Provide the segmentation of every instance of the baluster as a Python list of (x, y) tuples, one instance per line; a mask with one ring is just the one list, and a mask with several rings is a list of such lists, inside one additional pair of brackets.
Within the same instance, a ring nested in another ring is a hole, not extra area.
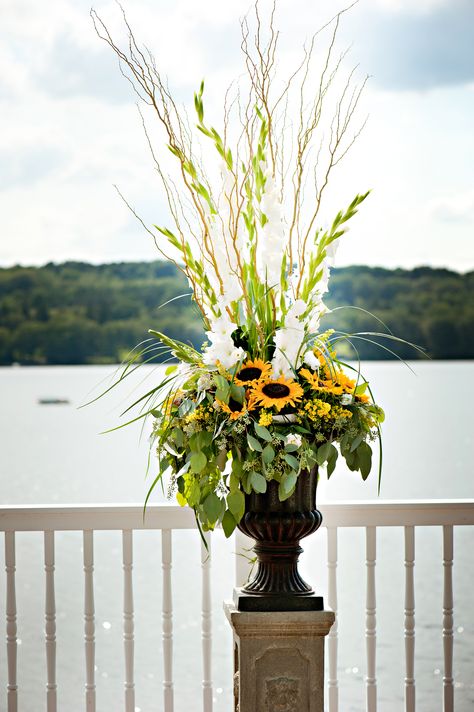
[(86, 673), (85, 697), (86, 699), (86, 712), (95, 712), (96, 708), (95, 658), (95, 612), (93, 575), (94, 567), (93, 534), (93, 530), (87, 530), (83, 532), (83, 558), (84, 580), (84, 630)]
[(405, 680), (405, 708), (406, 712), (415, 712), (416, 703), (415, 690), (415, 675), (414, 671), (415, 649), (415, 603), (414, 580), (415, 542), (415, 534), (413, 526), (405, 526), (405, 624), (404, 628), (405, 642), (406, 673)]
[(203, 691), (203, 708), (204, 712), (212, 712), (213, 705), (212, 674), (212, 667), (211, 663), (212, 655), (212, 619), (210, 570), (211, 564), (211, 538), (208, 532), (205, 536), (208, 549), (201, 543), (202, 585), (202, 641), (203, 663), (203, 679), (202, 683)]
[(17, 617), (15, 576), (16, 566), (15, 543), (15, 532), (8, 530), (5, 534), (5, 560), (6, 582), (6, 638), (8, 677), (7, 690), (7, 704), (8, 712), (17, 712), (18, 704), (17, 663)]
[(338, 657), (338, 627), (337, 610), (338, 606), (337, 591), (337, 569), (338, 553), (337, 528), (331, 527), (327, 529), (328, 567), (328, 600), (329, 608), (332, 609), (336, 616), (335, 621), (329, 633), (328, 640), (329, 671), (328, 690), (329, 712), (338, 712), (338, 675), (337, 671)]
[(376, 658), (376, 592), (375, 577), (376, 555), (376, 527), (370, 526), (366, 528), (366, 566), (367, 570), (366, 607), (366, 639), (367, 661), (366, 694), (366, 708), (368, 712), (376, 712), (377, 706)]
[(125, 681), (124, 685), (125, 693), (125, 708), (126, 712), (134, 712), (135, 708), (134, 658), (134, 613), (133, 590), (132, 572), (133, 566), (133, 534), (131, 530), (122, 531), (124, 586), (123, 601), (123, 631), (125, 662)]
[(46, 581), (45, 600), (45, 636), (47, 671), (47, 712), (56, 712), (57, 708), (56, 660), (56, 614), (54, 577), (55, 563), (54, 538), (54, 531), (44, 531), (44, 565)]
[(453, 525), (445, 525), (443, 528), (443, 554), (444, 576), (443, 615), (443, 637), (444, 659), (444, 675), (443, 679), (444, 695), (444, 712), (453, 712), (454, 708), (454, 690), (453, 667)]
[(171, 530), (165, 528), (162, 532), (162, 558), (163, 580), (162, 607), (162, 625), (164, 668), (163, 686), (164, 692), (164, 712), (173, 712), (174, 708), (173, 675), (173, 622), (171, 569), (172, 567), (172, 547)]

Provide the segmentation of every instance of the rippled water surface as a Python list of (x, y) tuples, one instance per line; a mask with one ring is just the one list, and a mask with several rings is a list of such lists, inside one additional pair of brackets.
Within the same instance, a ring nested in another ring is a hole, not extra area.
[[(91, 407), (77, 408), (110, 377), (111, 367), (0, 368), (0, 504), (142, 502), (145, 494), (146, 434), (141, 438), (137, 425), (105, 436), (98, 433), (117, 424), (118, 414), (139, 387), (149, 388), (158, 374), (144, 367), (136, 380)], [(416, 376), (399, 363), (371, 362), (363, 367), (388, 418), (384, 430), (384, 469), (381, 497), (386, 499), (473, 498), (472, 433), (474, 362), (412, 363)], [(403, 709), (404, 669), (404, 561), (403, 532), (395, 528), (377, 533), (377, 648), (379, 699), (381, 712), (397, 712)], [(175, 707), (177, 712), (200, 710), (201, 681), (200, 544), (196, 531), (175, 531), (173, 538), (174, 649)], [(428, 712), (442, 710), (442, 596), (442, 531), (429, 527), (416, 532), (416, 668), (418, 709)], [(365, 708), (365, 545), (363, 531), (339, 531), (339, 652), (340, 708), (344, 712), (362, 712)], [(60, 712), (84, 710), (83, 596), (82, 539), (80, 533), (59, 533), (56, 540), (56, 573), (58, 693)], [(117, 712), (123, 708), (122, 603), (121, 534), (96, 533), (95, 569), (97, 638), (96, 664), (98, 712)], [(161, 540), (158, 532), (135, 533), (136, 712), (162, 710), (161, 581)], [(34, 532), (17, 536), (17, 575), (20, 711), (31, 712), (44, 708), (46, 670), (44, 659), (44, 590), (42, 537)], [(455, 712), (474, 710), (474, 562), (471, 526), (455, 531)], [(213, 645), (215, 710), (231, 710), (231, 636), (222, 611), (222, 600), (231, 596), (233, 581), (232, 545), (219, 532), (213, 536), (212, 576), (213, 586)], [(377, 498), (375, 475), (364, 484), (340, 465), (329, 482), (320, 482), (319, 501)], [(325, 530), (321, 530), (305, 544), (302, 572), (322, 593), (326, 593)], [(38, 398), (66, 398), (70, 405), (38, 405)], [(0, 684), (6, 689), (5, 651), (0, 652)], [(4, 581), (0, 574), (0, 607), (5, 610)], [(0, 710), (6, 710), (5, 696), (0, 695)]]

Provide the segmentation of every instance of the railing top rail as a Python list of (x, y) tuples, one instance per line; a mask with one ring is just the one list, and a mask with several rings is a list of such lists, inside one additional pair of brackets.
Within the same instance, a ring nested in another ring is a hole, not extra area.
[[(85, 504), (81, 505), (11, 505), (0, 507), (0, 531), (91, 530), (115, 530), (190, 529), (195, 527), (195, 518), (192, 510), (173, 505), (149, 505), (144, 518), (142, 504)], [(453, 500), (403, 500), (347, 501), (318, 504), (323, 514), (323, 525), (328, 527), (397, 526), (458, 525), (474, 525), (474, 499), (457, 499)]]

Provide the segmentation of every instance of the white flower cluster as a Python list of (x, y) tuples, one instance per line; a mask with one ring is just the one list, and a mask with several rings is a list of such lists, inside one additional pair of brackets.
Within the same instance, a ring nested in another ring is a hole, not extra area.
[(287, 435), (286, 434), (284, 442), (286, 446), (290, 444), (295, 445), (299, 448), (302, 444), (302, 438), (300, 434), (295, 433), (291, 433)]
[(213, 319), (210, 324), (211, 329), (206, 333), (211, 343), (204, 352), (203, 357), (204, 363), (208, 365), (215, 365), (218, 360), (227, 370), (245, 358), (245, 351), (240, 347), (235, 346), (231, 336), (236, 326), (230, 319), (224, 309), (222, 316)]

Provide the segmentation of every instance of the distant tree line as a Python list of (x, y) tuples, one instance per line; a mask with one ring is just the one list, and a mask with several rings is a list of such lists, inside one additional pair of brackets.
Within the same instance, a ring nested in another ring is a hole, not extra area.
[[(49, 264), (38, 268), (17, 266), (0, 270), (0, 364), (96, 364), (122, 361), (134, 346), (148, 337), (147, 330), (153, 328), (199, 347), (205, 338), (199, 314), (189, 297), (189, 286), (172, 264), (157, 261), (149, 263), (123, 263), (98, 265), (76, 262)], [(322, 326), (347, 334), (383, 331), (381, 325), (363, 310), (369, 311), (384, 322), (394, 334), (425, 348), (432, 359), (474, 358), (474, 273), (460, 274), (448, 270), (423, 267), (408, 271), (354, 266), (333, 270), (326, 303), (329, 308), (341, 307), (325, 316)], [(349, 339), (363, 359), (393, 358), (393, 354), (370, 342), (376, 341), (405, 358), (416, 358), (420, 355), (408, 346), (369, 335)], [(347, 342), (338, 349), (347, 355), (349, 347)]]

